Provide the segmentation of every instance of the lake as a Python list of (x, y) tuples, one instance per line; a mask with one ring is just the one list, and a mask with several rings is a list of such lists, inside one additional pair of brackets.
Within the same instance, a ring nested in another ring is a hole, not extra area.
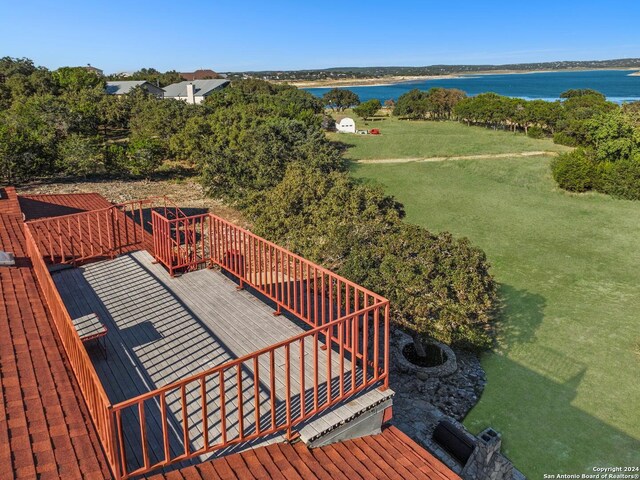
[[(506, 96), (533, 99), (556, 100), (563, 91), (570, 89), (589, 88), (602, 92), (611, 101), (619, 103), (640, 100), (640, 76), (631, 76), (632, 70), (596, 70), (594, 71), (573, 71), (513, 74), (479, 75), (466, 75), (456, 78), (425, 80), (398, 83), (393, 85), (345, 87), (357, 93), (361, 101), (377, 98), (383, 102), (388, 99), (396, 100), (401, 95), (413, 89), (427, 90), (433, 87), (458, 88), (470, 95), (475, 95), (486, 92), (493, 92)], [(331, 88), (305, 88), (316, 96), (321, 96)]]

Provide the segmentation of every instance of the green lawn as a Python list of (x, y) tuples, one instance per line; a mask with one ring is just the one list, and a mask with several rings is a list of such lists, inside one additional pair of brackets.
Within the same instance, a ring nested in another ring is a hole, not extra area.
[(531, 139), (522, 134), (517, 134), (478, 127), (471, 127), (455, 122), (410, 121), (393, 118), (365, 122), (355, 116), (357, 128), (362, 129), (380, 128), (382, 136), (332, 133), (329, 138), (351, 145), (346, 156), (352, 160), (375, 159), (420, 158), (439, 156), (452, 156), (515, 153), (535, 151), (564, 151), (566, 147), (556, 145), (549, 139)]
[(464, 422), (475, 433), (490, 425), (504, 434), (504, 451), (530, 479), (542, 478), (544, 473), (591, 473), (594, 466), (640, 466), (640, 202), (622, 201), (595, 194), (573, 195), (558, 191), (550, 177), (548, 157), (489, 160), (455, 160), (435, 163), (353, 164), (354, 175), (383, 183), (406, 207), (409, 221), (436, 231), (448, 230), (471, 239), (488, 253), (505, 305), (500, 321), (499, 344), (495, 351), (484, 355), (482, 361), (489, 379), (481, 400)]

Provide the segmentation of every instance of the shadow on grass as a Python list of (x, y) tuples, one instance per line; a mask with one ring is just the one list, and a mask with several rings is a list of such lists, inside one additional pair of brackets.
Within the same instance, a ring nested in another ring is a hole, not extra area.
[(506, 352), (518, 345), (534, 342), (536, 338), (536, 331), (543, 321), (546, 304), (546, 300), (542, 295), (534, 293), (505, 284), (500, 284), (498, 292), (501, 304), (496, 327), (496, 334), (501, 352)]
[[(544, 349), (533, 357), (526, 356), (526, 365), (506, 357), (500, 359), (500, 374), (489, 379), (493, 391), (491, 404), (480, 404), (482, 411), (478, 416), (471, 414), (465, 422), (468, 428), (476, 433), (488, 426), (487, 422), (503, 434), (503, 451), (528, 478), (543, 478), (544, 473), (563, 473), (574, 474), (593, 473), (593, 467), (637, 465), (640, 458), (640, 438), (636, 438), (579, 407), (584, 402), (577, 399), (581, 385), (588, 371), (585, 365), (564, 352)], [(581, 398), (589, 394), (581, 391)]]
[(528, 346), (537, 341), (536, 332), (542, 323), (547, 302), (544, 296), (501, 283), (499, 290), (502, 308), (496, 328), (500, 346), (496, 352), (484, 361), (498, 363), (501, 367), (488, 369), (494, 374), (489, 378), (490, 398), (484, 397), (478, 406), (481, 411), (472, 411), (464, 423), (473, 431), (477, 432), (490, 425), (504, 434), (504, 453), (530, 478), (542, 478), (545, 473), (593, 473), (592, 468), (596, 466), (616, 466), (637, 463), (640, 450), (640, 438), (635, 438), (577, 406), (594, 403), (582, 385), (588, 370), (587, 365), (573, 354), (572, 350), (561, 351), (538, 344), (533, 349)]

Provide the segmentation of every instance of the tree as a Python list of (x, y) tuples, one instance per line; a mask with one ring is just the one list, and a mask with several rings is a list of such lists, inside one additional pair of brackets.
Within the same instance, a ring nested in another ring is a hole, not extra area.
[(62, 67), (52, 73), (59, 86), (64, 90), (71, 91), (77, 91), (86, 88), (93, 88), (99, 86), (104, 87), (105, 80), (94, 73), (82, 67)]
[(366, 287), (371, 288), (388, 298), (392, 309), (391, 318), (413, 333), (417, 355), (426, 356), (423, 346), (426, 339), (430, 338), (447, 343), (454, 343), (475, 348), (487, 348), (491, 344), (490, 323), (497, 300), (497, 289), (495, 281), (489, 272), (489, 265), (483, 251), (471, 245), (467, 239), (455, 239), (447, 232), (435, 235), (418, 226), (401, 223), (395, 231), (382, 237), (375, 247), (359, 249), (350, 256), (343, 270), (345, 275)]
[(334, 88), (322, 96), (325, 105), (331, 108), (335, 111), (342, 111), (347, 108), (353, 107), (359, 105), (360, 101), (358, 95), (351, 91), (346, 89)]
[(403, 206), (378, 187), (358, 182), (345, 173), (334, 172), (327, 175), (298, 164), (292, 164), (281, 182), (272, 189), (259, 193), (248, 203), (247, 211), (257, 233), (286, 246), (295, 252), (337, 271), (348, 278), (390, 298), (393, 320), (414, 333), (418, 353), (426, 336), (449, 343), (455, 342), (480, 349), (491, 343), (488, 326), (496, 299), (496, 284), (488, 271), (489, 267), (484, 253), (465, 240), (455, 240), (449, 233), (434, 235), (420, 227), (402, 224)]
[(595, 90), (591, 89), (570, 89), (565, 91), (560, 94), (560, 98), (564, 99), (575, 98), (586, 96), (596, 96), (601, 97), (602, 101), (606, 99), (605, 95)]
[[(176, 70), (168, 71), (163, 73), (153, 68), (143, 68), (126, 77), (129, 80), (144, 80), (155, 85), (162, 87), (175, 83), (178, 83), (185, 80)], [(115, 75), (110, 77), (111, 79), (116, 80), (122, 78), (116, 75)]]
[(631, 119), (619, 109), (585, 121), (585, 146), (594, 148), (595, 154), (595, 158), (599, 161), (611, 161), (626, 160), (632, 157), (640, 148), (640, 132), (634, 125)]
[(372, 99), (362, 103), (353, 109), (354, 113), (359, 116), (366, 120), (367, 117), (371, 117), (375, 115), (379, 111), (382, 106), (378, 99)]
[(327, 174), (299, 163), (290, 165), (281, 181), (271, 189), (256, 194), (247, 205), (247, 213), (253, 221), (253, 231), (329, 268), (341, 271), (354, 249), (371, 247), (377, 240), (395, 227), (404, 215), (403, 206), (380, 188), (358, 182), (345, 172), (331, 172)]
[(61, 142), (59, 149), (59, 163), (61, 170), (68, 174), (84, 176), (104, 172), (104, 156), (101, 150), (99, 137), (91, 137), (78, 134), (72, 134)]
[(139, 175), (148, 176), (156, 170), (162, 163), (164, 151), (162, 143), (157, 138), (141, 137), (137, 137), (132, 139), (129, 143), (127, 154), (128, 159), (127, 163), (127, 167), (130, 173), (134, 175)]
[(597, 171), (594, 164), (587, 151), (581, 148), (579, 148), (573, 151), (560, 154), (557, 158), (552, 161), (551, 166), (553, 177), (560, 187), (566, 190), (576, 192), (584, 192), (590, 190), (596, 185), (597, 181), (596, 177)]
[(427, 93), (418, 89), (414, 89), (400, 96), (393, 111), (393, 115), (413, 119), (421, 119), (425, 118), (429, 109)]

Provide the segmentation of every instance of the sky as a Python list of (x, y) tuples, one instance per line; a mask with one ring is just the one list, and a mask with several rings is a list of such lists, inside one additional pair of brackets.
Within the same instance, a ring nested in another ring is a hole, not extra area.
[(414, 66), (438, 64), (495, 64), (640, 57), (640, 1), (518, 1), (357, 0), (311, 1), (273, 0), (253, 1), (235, 0), (167, 1), (131, 0), (127, 1), (61, 0), (56, 1), (0, 0), (0, 56), (27, 57), (49, 68), (91, 64), (110, 73), (153, 67), (159, 70), (191, 71), (202, 67), (218, 71), (283, 70), (354, 66)]

